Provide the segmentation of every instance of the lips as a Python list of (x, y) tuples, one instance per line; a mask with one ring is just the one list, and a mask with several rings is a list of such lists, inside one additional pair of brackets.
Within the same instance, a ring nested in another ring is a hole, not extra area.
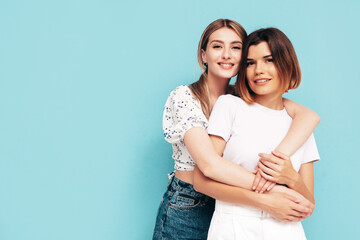
[(217, 64), (222, 68), (228, 70), (226, 69), (230, 69), (235, 65), (232, 63), (225, 63), (221, 62)]
[(264, 79), (260, 79), (254, 80), (254, 84), (255, 83), (259, 84), (268, 82), (272, 79), (267, 79), (263, 78)]

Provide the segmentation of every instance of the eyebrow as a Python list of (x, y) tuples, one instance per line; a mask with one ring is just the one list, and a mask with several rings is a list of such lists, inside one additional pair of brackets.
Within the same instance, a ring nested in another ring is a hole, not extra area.
[[(271, 53), (270, 55), (263, 56), (264, 60), (266, 58), (272, 57)], [(254, 59), (248, 58), (247, 57), (247, 62), (248, 60), (252, 60)]]
[[(217, 42), (222, 43), (225, 43), (223, 41), (219, 40), (213, 40), (209, 43)], [(242, 42), (240, 41), (234, 41), (230, 43), (232, 44), (237, 43), (242, 44)]]

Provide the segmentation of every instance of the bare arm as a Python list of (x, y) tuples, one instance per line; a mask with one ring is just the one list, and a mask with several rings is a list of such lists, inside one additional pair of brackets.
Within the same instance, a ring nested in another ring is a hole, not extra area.
[(299, 173), (301, 180), (293, 182), (295, 183), (289, 187), (300, 193), (309, 200), (315, 204), (314, 191), (314, 173), (313, 162), (309, 162), (311, 163), (306, 163), (302, 165), (299, 171)]
[[(254, 174), (240, 166), (230, 161), (220, 157), (224, 149), (226, 142), (220, 138), (223, 142), (215, 140), (217, 146), (215, 151), (206, 131), (200, 127), (194, 127), (187, 131), (184, 137), (185, 143), (189, 152), (196, 163), (205, 176), (230, 185), (242, 187), (250, 190), (254, 181)], [(288, 145), (294, 144), (298, 141), (295, 134), (288, 134), (289, 141)], [(287, 147), (287, 142), (282, 141), (282, 146)], [(291, 138), (295, 138), (295, 141), (291, 142)], [(264, 186), (265, 182), (263, 181), (262, 187)], [(302, 146), (302, 143), (298, 145)], [(270, 185), (265, 185), (267, 187)], [(303, 142), (305, 142), (305, 138)], [(218, 146), (222, 145), (222, 147)]]
[(310, 109), (303, 106), (293, 101), (284, 98), (283, 101), (287, 112), (293, 119), (292, 123), (289, 130), (287, 134), (275, 150), (289, 156), (296, 152), (296, 150), (302, 146), (309, 137), (316, 127), (320, 122), (320, 118), (315, 112)]
[[(310, 109), (303, 106), (293, 101), (284, 98), (283, 101), (286, 109), (288, 113), (293, 119), (292, 123), (289, 130), (287, 134), (281, 142), (276, 148), (275, 151), (282, 153), (289, 156), (296, 152), (296, 150), (302, 146), (314, 130), (320, 121), (320, 117), (316, 113)], [(272, 186), (268, 182), (266, 183), (259, 172), (257, 172), (255, 179), (253, 183), (253, 187), (256, 191), (261, 192), (265, 191), (268, 186)]]
[[(281, 142), (276, 148), (275, 151), (289, 156), (296, 152), (298, 148), (302, 146), (309, 137), (319, 123), (320, 122), (320, 118), (314, 111), (288, 99), (284, 98), (283, 101), (286, 109), (288, 113), (293, 119), (292, 123), (289, 130), (287, 134)], [(259, 172), (256, 175), (253, 186), (257, 191), (261, 192), (265, 191), (269, 184), (264, 181)], [(300, 185), (302, 186), (301, 181), (296, 181), (299, 180), (299, 175), (296, 175), (295, 170), (291, 171), (293, 179), (292, 180), (292, 184), (297, 186)], [(310, 199), (307, 191), (301, 191), (302, 194)], [(295, 188), (304, 190), (304, 187)], [(268, 177), (266, 180), (271, 181)]]
[(275, 218), (281, 221), (298, 221), (310, 216), (314, 208), (313, 204), (294, 191), (281, 186), (277, 186), (273, 189), (273, 193), (261, 194), (256, 193), (249, 190), (236, 187), (217, 182), (204, 176), (200, 170), (196, 167), (194, 171), (194, 186), (196, 190), (219, 200), (236, 204), (241, 204), (257, 208), (268, 212)]
[[(220, 157), (225, 149), (226, 144), (225, 140), (218, 136), (210, 135), (210, 142), (208, 137), (206, 133), (203, 137), (202, 132), (203, 128), (194, 128), (195, 131), (190, 132), (192, 129), (187, 132), (193, 133), (190, 135), (185, 135), (185, 143), (187, 144), (189, 152), (197, 158), (197, 165), (200, 169), (202, 167), (207, 174), (212, 173), (213, 175), (212, 179), (220, 182), (229, 184), (234, 186), (238, 186), (246, 189), (250, 189), (254, 179), (254, 174), (234, 163)], [(308, 188), (303, 184), (302, 178), (299, 178), (299, 174), (295, 171), (296, 175), (292, 175), (292, 181), (286, 182), (291, 185), (295, 191), (300, 193), (313, 202), (308, 191), (304, 191)], [(207, 192), (204, 194), (211, 195), (217, 193), (218, 189), (205, 188), (200, 190)], [(194, 187), (200, 188), (207, 185), (199, 185), (198, 179), (194, 179)], [(231, 199), (232, 194), (227, 197), (226, 193), (222, 197), (224, 202), (229, 200), (228, 197)], [(206, 180), (202, 179), (205, 183), (214, 184), (214, 182), (209, 179)], [(202, 144), (192, 145), (197, 143), (192, 141), (197, 141)], [(229, 183), (222, 180), (227, 178)], [(246, 201), (242, 204), (250, 205)], [(219, 199), (218, 195), (214, 196), (214, 198)], [(246, 194), (245, 200), (249, 200), (248, 199)], [(186, 138), (190, 136), (190, 140)], [(204, 156), (204, 160), (200, 158)], [(276, 181), (272, 180), (270, 181), (274, 182)], [(291, 164), (290, 158), (289, 160)]]
[(260, 170), (259, 171), (260, 173), (265, 179), (282, 184), (286, 184), (287, 186), (301, 194), (305, 197), (311, 202), (315, 203), (314, 194), (314, 179), (313, 162), (309, 162), (301, 165), (299, 172), (296, 172), (293, 167), (291, 161), (289, 157), (281, 153), (273, 152), (273, 154), (258, 154), (262, 157), (258, 165)]
[(262, 153), (258, 155), (264, 160), (260, 161), (258, 165), (261, 168), (260, 175), (267, 180), (282, 184), (285, 184), (292, 189), (298, 192), (312, 202), (315, 203), (313, 191), (314, 181), (313, 168), (313, 164), (309, 163), (302, 165), (299, 173), (295, 171), (290, 160), (289, 156), (293, 154), (299, 148), (304, 144), (320, 121), (319, 116), (313, 111), (288, 99), (284, 99), (284, 104), (288, 113), (293, 119), (293, 121), (287, 134), (280, 144), (278, 146), (273, 154), (266, 154)]
[(237, 186), (248, 189), (252, 189), (251, 188), (254, 178), (254, 174), (242, 167), (232, 162), (221, 157), (223, 151), (226, 143), (222, 138), (216, 139), (218, 140), (216, 146), (214, 146), (207, 133), (206, 130), (200, 127), (194, 127), (189, 130), (185, 133), (184, 139), (186, 146), (190, 154), (195, 161), (197, 166), (205, 176), (220, 182), (222, 182), (230, 185)]

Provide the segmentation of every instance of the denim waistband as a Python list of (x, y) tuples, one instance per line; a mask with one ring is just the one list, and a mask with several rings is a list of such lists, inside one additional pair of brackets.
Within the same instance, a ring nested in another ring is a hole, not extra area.
[(172, 175), (169, 181), (168, 188), (169, 191), (173, 190), (185, 193), (190, 195), (191, 196), (199, 198), (202, 197), (208, 197), (208, 196), (195, 190), (192, 184), (185, 182), (179, 179), (174, 175)]

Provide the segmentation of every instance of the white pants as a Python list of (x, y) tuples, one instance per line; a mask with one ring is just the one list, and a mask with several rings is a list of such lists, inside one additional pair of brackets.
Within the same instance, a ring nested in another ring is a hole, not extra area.
[(268, 213), (251, 207), (235, 205), (219, 201), (216, 201), (216, 207), (211, 222), (208, 235), (208, 240), (287, 240), (306, 240), (306, 238), (301, 222), (297, 222), (285, 223), (278, 221), (271, 217)]

